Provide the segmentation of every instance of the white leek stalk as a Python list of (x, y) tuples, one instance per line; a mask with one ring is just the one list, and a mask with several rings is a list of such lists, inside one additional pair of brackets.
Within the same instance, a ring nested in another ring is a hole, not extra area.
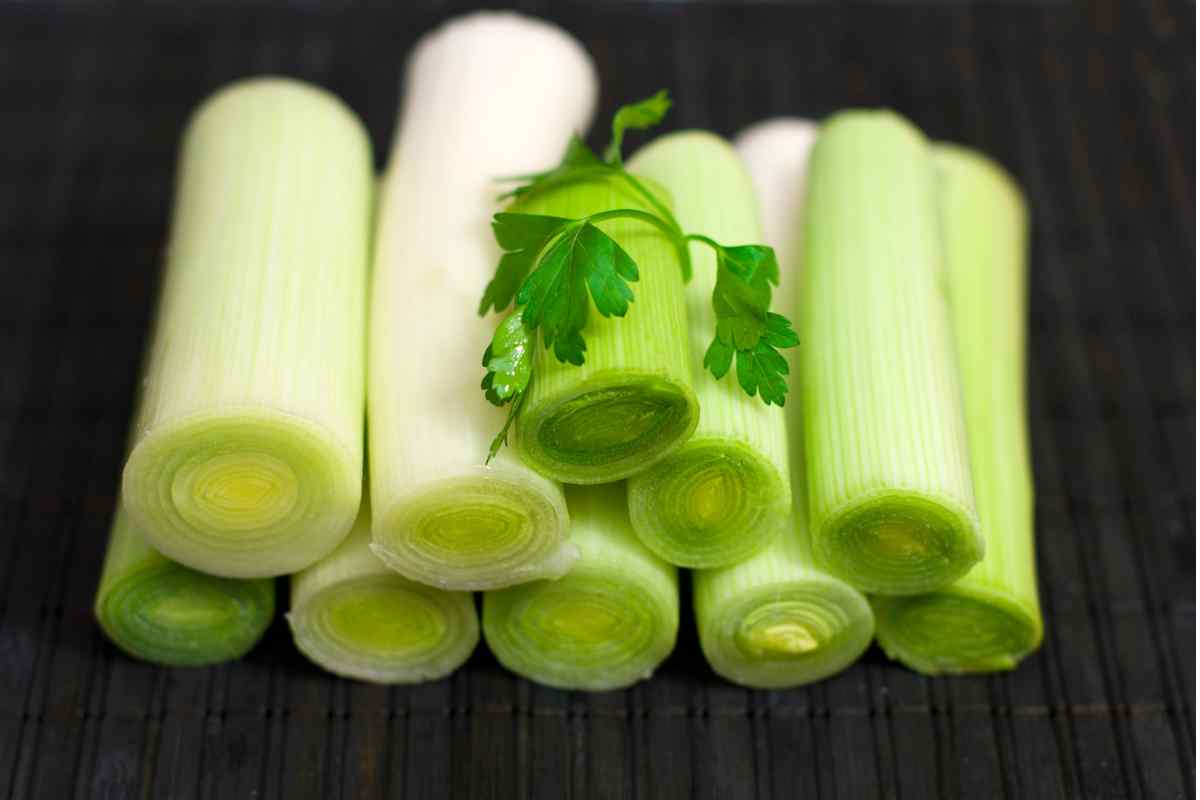
[[(875, 626), (870, 607), (861, 592), (817, 567), (812, 552), (805, 505), (803, 450), (799, 427), (799, 402), (787, 405), (790, 439), (793, 512), (783, 533), (752, 558), (728, 567), (693, 572), (693, 596), (701, 645), (708, 661), (719, 674), (735, 683), (756, 688), (784, 688), (806, 684), (839, 672), (857, 659), (869, 644)], [(780, 312), (791, 314), (801, 270), (798, 232), (802, 217), (807, 157), (817, 129), (805, 120), (783, 119), (757, 124), (738, 136), (737, 146), (756, 188), (767, 242), (775, 248), (781, 271)], [(792, 375), (797, 375), (796, 349), (791, 349)], [(804, 387), (794, 384), (792, 396), (797, 397)]]
[(993, 671), (1012, 668), (1041, 643), (1043, 628), (1037, 588), (1034, 542), (1032, 481), (1025, 410), (1025, 349), (1028, 213), (1019, 187), (999, 165), (982, 155), (958, 146), (940, 145), (935, 149), (947, 286), (956, 338), (975, 489), (987, 557), (953, 585), (931, 594), (899, 598), (874, 597), (879, 623), (878, 639), (889, 655), (926, 674)]
[(385, 177), (378, 227), (369, 340), (369, 423), (374, 550), (388, 565), (409, 578), (446, 588), (484, 589), (564, 574), (577, 554), (567, 540), (568, 518), (560, 487), (526, 467), (507, 447), (485, 467), (489, 443), (502, 426), (507, 411), (489, 405), (480, 389), (480, 356), (496, 325), (495, 318), (481, 319), (474, 313), (500, 255), (489, 226), (501, 190), (498, 177), (537, 171), (556, 162), (570, 136), (588, 125), (598, 91), (591, 59), (573, 38), (547, 23), (512, 14), (478, 13), (445, 24), (419, 41), (408, 65), (405, 99)]
[(133, 525), (118, 501), (94, 608), (96, 617), (109, 639), (127, 653), (147, 661), (170, 666), (199, 666), (219, 663), (241, 657), (254, 646), (267, 629), (274, 615), (274, 581), (270, 579), (234, 579), (205, 574), (173, 562), (152, 549)]
[(596, 487), (567, 487), (567, 496), (572, 522), (572, 540), (580, 547), (581, 558), (568, 575), (556, 581), (541, 581), (489, 592), (484, 595), (483, 626), (485, 639), (498, 660), (508, 669), (533, 681), (564, 689), (603, 690), (621, 688), (648, 677), (674, 648), (679, 616), (678, 580), (675, 568), (658, 558), (639, 541), (628, 520), (624, 485), (610, 484)]
[(802, 397), (813, 549), (824, 568), (862, 590), (882, 594), (916, 594), (941, 588), (965, 574), (984, 554), (978, 528), (952, 334), (939, 281), (940, 252), (931, 151), (919, 130), (902, 117), (888, 111), (846, 111), (824, 123), (810, 158), (799, 323)]
[(287, 618), (297, 646), (309, 659), (328, 671), (341, 676), (380, 683), (408, 683), (439, 679), (451, 673), (469, 657), (480, 636), (473, 596), (466, 592), (447, 591), (409, 580), (390, 569), (370, 551), (370, 507), (366, 502), (349, 535), (329, 556), (290, 578), (291, 600)]
[(297, 571), (331, 551), (348, 531), (359, 503), (362, 477), (364, 315), (372, 177), (369, 140), (360, 122), (339, 100), (321, 90), (296, 81), (272, 78), (242, 81), (219, 92), (196, 112), (185, 134), (161, 296), (123, 481), (123, 501), (134, 524), (161, 553), (187, 566), (219, 575), (241, 577), (271, 576)]
[[(716, 256), (708, 246), (691, 244), (694, 275), (686, 290), (692, 377), (701, 412), (699, 423), (690, 440), (628, 481), (631, 522), (643, 542), (661, 557), (679, 566), (710, 568), (735, 563), (762, 549), (782, 528), (792, 508), (784, 409), (747, 395), (733, 378), (717, 381), (702, 363), (717, 322), (711, 301), (717, 275)], [(708, 132), (690, 131), (662, 136), (638, 151), (629, 162), (630, 169), (659, 183), (673, 198), (674, 214), (685, 231), (701, 231), (718, 241), (734, 245), (762, 242), (754, 188), (737, 152), (724, 140)]]

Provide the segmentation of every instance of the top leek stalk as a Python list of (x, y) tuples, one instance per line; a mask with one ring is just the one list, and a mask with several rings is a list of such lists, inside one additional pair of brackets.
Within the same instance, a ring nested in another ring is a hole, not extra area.
[[(689, 441), (629, 481), (630, 519), (643, 542), (663, 558), (682, 567), (707, 568), (738, 562), (764, 547), (781, 529), (791, 509), (787, 438), (783, 407), (768, 405), (749, 395), (732, 379), (717, 380), (704, 366), (704, 355), (717, 323), (711, 300), (717, 277), (716, 257), (711, 248), (697, 242), (690, 245), (694, 276), (686, 289), (693, 383), (701, 409), (700, 422)], [(629, 162), (631, 169), (661, 184), (673, 197), (675, 216), (685, 230), (700, 230), (718, 241), (738, 244), (762, 241), (753, 187), (737, 153), (723, 139), (707, 132), (695, 131), (665, 135), (639, 150)]]
[(882, 594), (913, 594), (935, 590), (964, 575), (982, 556), (953, 344), (945, 303), (938, 283), (939, 249), (932, 163), (925, 138), (909, 121), (887, 111), (848, 111), (836, 115), (824, 124), (810, 160), (800, 330), (805, 442), (814, 551), (825, 568), (862, 590)]
[(988, 556), (963, 578), (938, 592), (914, 597), (873, 599), (879, 616), (878, 639), (889, 655), (926, 674), (1008, 670), (1041, 643), (1043, 628), (1036, 581), (1033, 523), (1033, 493), (1025, 411), (1025, 328), (1028, 216), (1020, 189), (998, 165), (978, 153), (952, 145), (938, 145), (935, 150), (947, 287), (955, 330), (976, 495)]
[[(586, 362), (579, 366), (558, 361), (549, 350), (537, 345), (533, 365), (533, 375), (516, 421), (516, 445), (525, 462), (544, 475), (569, 483), (589, 484), (610, 482), (634, 475), (685, 442), (698, 423), (698, 403), (692, 386), (683, 278), (674, 245), (661, 230), (642, 221), (623, 218), (594, 223), (629, 255), (641, 274), (631, 286), (634, 298), (623, 318), (602, 316), (593, 309), (583, 333), (587, 343)], [(620, 177), (607, 175), (541, 189), (514, 203), (510, 211), (576, 219), (612, 209), (635, 209), (651, 213), (655, 210)], [(652, 191), (662, 191), (646, 180)]]
[(564, 574), (578, 554), (566, 539), (569, 520), (561, 489), (505, 450), (487, 466), (488, 443), (506, 416), (481, 395), (478, 351), (496, 322), (472, 314), (499, 253), (487, 224), (499, 193), (496, 178), (535, 169), (558, 155), (564, 140), (589, 123), (597, 90), (592, 62), (575, 39), (549, 24), (512, 14), (477, 13), (452, 21), (421, 39), (408, 66), (406, 96), (383, 186), (372, 291), (369, 418), (374, 550), (389, 566), (412, 579), (446, 588), (485, 589)]
[(192, 118), (184, 139), (163, 286), (123, 480), (123, 500), (133, 524), (163, 554), (190, 567), (226, 577), (274, 576), (299, 570), (332, 550), (349, 529), (360, 501), (364, 398), (363, 329), (372, 179), (370, 145), (361, 123), (339, 100), (321, 90), (289, 79), (256, 79), (237, 83), (209, 99)]

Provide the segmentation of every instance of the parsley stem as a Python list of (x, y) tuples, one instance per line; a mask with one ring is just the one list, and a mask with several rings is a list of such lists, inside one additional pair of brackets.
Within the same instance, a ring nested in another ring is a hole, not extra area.
[(610, 219), (627, 218), (636, 219), (657, 227), (673, 239), (677, 241), (682, 238), (679, 229), (657, 215), (635, 209), (614, 209), (587, 216), (586, 221), (592, 223), (602, 222)]
[(683, 237), (685, 241), (696, 241), (705, 244), (711, 248), (719, 255), (724, 250), (723, 246), (718, 243), (709, 237), (702, 234), (688, 234)]

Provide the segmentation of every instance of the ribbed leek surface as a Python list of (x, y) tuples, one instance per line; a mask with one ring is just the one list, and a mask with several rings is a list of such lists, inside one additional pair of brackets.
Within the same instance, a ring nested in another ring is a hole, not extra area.
[(900, 598), (874, 598), (879, 620), (878, 639), (888, 654), (916, 670), (930, 674), (1008, 670), (1041, 643), (1043, 627), (1037, 591), (1034, 544), (1032, 482), (1025, 411), (1026, 267), (1028, 214), (1019, 188), (1001, 167), (980, 154), (958, 146), (940, 145), (935, 149), (946, 281), (956, 339), (975, 489), (987, 557), (953, 585), (931, 594)]
[[(866, 597), (845, 582), (828, 575), (815, 565), (805, 510), (803, 449), (799, 434), (799, 403), (786, 406), (791, 442), (793, 511), (783, 532), (749, 559), (727, 567), (693, 572), (693, 598), (702, 651), (716, 672), (735, 683), (754, 688), (786, 688), (820, 680), (849, 666), (868, 647), (875, 625)], [(740, 135), (737, 144), (758, 194), (767, 242), (775, 247), (781, 274), (780, 313), (791, 313), (800, 271), (797, 228), (802, 216), (804, 178), (808, 154), (816, 128), (803, 120), (780, 120), (757, 125)], [(793, 399), (804, 389), (794, 384)], [(793, 375), (797, 373), (793, 348)]]
[[(692, 381), (682, 272), (672, 242), (656, 228), (642, 221), (621, 219), (597, 223), (636, 262), (641, 278), (630, 285), (635, 297), (625, 317), (602, 317), (594, 307), (582, 334), (588, 345), (583, 366), (561, 363), (538, 343), (533, 376), (516, 425), (516, 444), (525, 462), (546, 476), (569, 483), (588, 484), (611, 482), (637, 473), (685, 442), (697, 426), (699, 411)], [(549, 215), (574, 219), (611, 209), (632, 208), (653, 213), (647, 202), (621, 178), (603, 177), (538, 191), (508, 209), (514, 212)]]
[(598, 89), (591, 60), (576, 41), (552, 25), (513, 14), (479, 13), (458, 19), (432, 32), (418, 44), (408, 68), (406, 95), (383, 187), (373, 280), (369, 364), (369, 429), (375, 553), (406, 577), (446, 588), (484, 589), (563, 574), (577, 555), (567, 539), (567, 508), (558, 485), (534, 472), (506, 448), (486, 467), (489, 441), (503, 425), (506, 411), (488, 404), (480, 390), (480, 355), (497, 321), (473, 313), (500, 255), (488, 226), (502, 189), (497, 178), (543, 169), (557, 160), (568, 138), (588, 125)]
[[(747, 395), (733, 378), (717, 381), (702, 363), (717, 322), (711, 301), (717, 273), (716, 257), (707, 245), (691, 244), (694, 276), (686, 288), (692, 379), (701, 410), (698, 426), (689, 441), (628, 481), (631, 522), (643, 542), (659, 556), (675, 564), (694, 568), (717, 567), (741, 561), (764, 547), (781, 530), (792, 507), (784, 410)], [(708, 132), (692, 131), (662, 136), (636, 153), (629, 163), (630, 169), (656, 181), (673, 197), (675, 216), (686, 231), (701, 231), (721, 243), (746, 244), (762, 242), (754, 189), (739, 156), (729, 143)]]
[(165, 555), (195, 569), (233, 577), (273, 576), (301, 569), (334, 548), (350, 527), (360, 500), (362, 468), (364, 308), (372, 179), (369, 141), (359, 121), (340, 101), (323, 91), (295, 81), (271, 78), (242, 81), (212, 96), (192, 118), (184, 138), (163, 286), (123, 482), (123, 499), (133, 524)]
[(799, 323), (804, 432), (814, 553), (825, 568), (862, 590), (883, 594), (915, 594), (939, 589), (965, 574), (984, 555), (974, 500), (953, 341), (939, 279), (940, 250), (930, 150), (922, 134), (905, 119), (887, 111), (847, 111), (825, 122), (810, 158)]
[(136, 529), (118, 501), (94, 609), (97, 619), (110, 640), (127, 653), (147, 661), (170, 666), (199, 666), (219, 663), (241, 657), (262, 637), (274, 615), (274, 582), (270, 579), (233, 579), (205, 574), (173, 562), (152, 549)]
[(381, 683), (408, 683), (438, 679), (451, 673), (469, 657), (480, 637), (477, 614), (471, 593), (443, 590), (407, 579), (387, 567), (370, 550), (370, 512), (366, 502), (351, 531), (334, 552), (290, 579), (291, 601), (287, 617), (297, 646), (307, 657), (326, 670), (345, 677)]
[(570, 573), (555, 581), (541, 581), (485, 593), (483, 615), (484, 637), (503, 666), (530, 680), (564, 689), (603, 690), (621, 688), (648, 677), (673, 649), (678, 626), (679, 604), (676, 569), (657, 557), (639, 541), (628, 520), (624, 486), (617, 484), (594, 487), (567, 487), (567, 496), (572, 522), (572, 537), (582, 555)]

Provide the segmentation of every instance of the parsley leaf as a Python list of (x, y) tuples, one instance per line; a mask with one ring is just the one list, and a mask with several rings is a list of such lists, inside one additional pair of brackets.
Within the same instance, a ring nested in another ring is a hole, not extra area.
[(614, 116), (612, 124), (612, 138), (604, 153), (604, 162), (618, 167), (622, 165), (621, 149), (624, 135), (627, 130), (645, 130), (660, 123), (671, 106), (671, 101), (665, 89), (642, 101), (620, 107)]
[(486, 287), (478, 309), (479, 316), (484, 316), (493, 306), (496, 311), (503, 311), (511, 305), (519, 288), (548, 241), (574, 221), (569, 219), (543, 215), (503, 213), (494, 215), (492, 226), (496, 240), (504, 251), (494, 276)]
[(718, 381), (727, 374), (736, 357), (738, 383), (751, 396), (758, 394), (766, 404), (783, 405), (786, 397), (788, 365), (777, 349), (795, 346), (799, 340), (787, 317), (768, 311), (773, 285), (778, 285), (779, 273), (777, 262), (772, 248), (759, 245), (724, 247), (702, 236), (693, 236), (716, 250), (718, 272), (713, 294), (713, 305), (717, 318), (715, 335), (703, 358), (703, 365)]
[(523, 324), (523, 311), (517, 310), (506, 318), (497, 328), (483, 355), (483, 365), (487, 370), (481, 386), (490, 402), (496, 405), (504, 405), (526, 389), (532, 374), (533, 346), (533, 333)]
[(584, 362), (585, 343), (581, 334), (589, 315), (589, 296), (603, 316), (624, 316), (634, 295), (628, 283), (638, 281), (637, 266), (630, 257), (614, 240), (586, 219), (576, 222), (555, 240), (517, 292), (517, 303), (524, 307), (524, 323), (532, 330), (541, 328), (544, 346), (553, 348), (559, 361), (580, 365)]

